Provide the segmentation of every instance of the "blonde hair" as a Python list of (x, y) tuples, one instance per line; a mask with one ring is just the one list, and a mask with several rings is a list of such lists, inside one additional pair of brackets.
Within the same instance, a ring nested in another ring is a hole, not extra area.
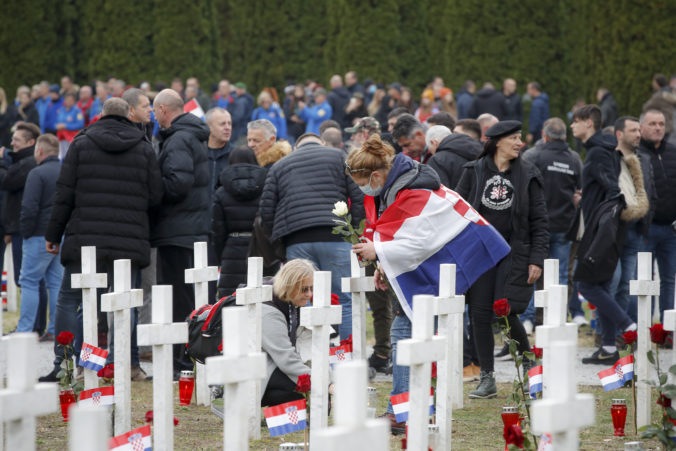
[(381, 169), (385, 169), (390, 170), (395, 152), (391, 145), (383, 141), (377, 133), (368, 138), (366, 142), (359, 148), (353, 149), (347, 157), (346, 164), (352, 172), (356, 172), (356, 175), (367, 177), (374, 171)]
[(289, 302), (294, 294), (300, 289), (303, 282), (308, 277), (312, 278), (316, 269), (314, 265), (311, 261), (304, 259), (294, 259), (284, 264), (274, 277), (273, 286), (273, 290), (276, 296), (281, 300)]
[(272, 105), (273, 100), (271, 95), (268, 91), (264, 90), (259, 94), (257, 101), (257, 105), (261, 106), (264, 100), (269, 100)]

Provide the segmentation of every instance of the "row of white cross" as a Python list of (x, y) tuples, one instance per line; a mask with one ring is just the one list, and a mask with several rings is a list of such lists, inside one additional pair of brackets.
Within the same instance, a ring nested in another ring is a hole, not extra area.
[[(366, 420), (365, 293), (374, 289), (372, 277), (366, 277), (353, 255), (352, 277), (343, 279), (343, 290), (353, 293), (353, 312), (354, 362), (336, 365), (336, 403), (334, 425), (328, 428), (329, 345), (330, 325), (341, 322), (341, 306), (330, 306), (330, 272), (315, 272), (313, 306), (301, 308), (301, 325), (312, 329), (311, 449), (345, 449), (346, 444), (354, 443), (353, 449), (387, 449), (389, 437), (386, 420)], [(452, 408), (462, 408), (462, 317), (464, 310), (464, 297), (455, 295), (455, 265), (441, 265), (439, 296), (424, 295), (414, 296), (412, 338), (398, 343), (397, 364), (411, 367), (409, 405), (409, 449), (427, 449), (427, 425), (431, 362), (438, 361), (437, 412), (441, 449), (451, 449), (451, 428)], [(237, 290), (237, 307), (223, 309), (223, 356), (208, 358), (206, 368), (197, 371), (196, 386), (205, 389), (203, 403), (209, 403), (208, 384), (225, 384), (224, 449), (248, 450), (248, 439), (260, 437), (260, 381), (265, 377), (265, 357), (261, 350), (261, 303), (272, 298), (271, 286), (262, 286), (262, 260), (250, 259), (246, 288)], [(577, 394), (575, 379), (576, 324), (566, 323), (567, 287), (558, 284), (558, 261), (546, 260), (544, 289), (536, 294), (536, 305), (545, 308), (545, 325), (536, 327), (536, 345), (543, 348), (543, 399), (532, 403), (533, 432), (551, 433), (555, 449), (569, 450), (578, 449), (578, 430), (594, 422), (594, 403), (591, 395)], [(6, 427), (6, 447), (11, 450), (35, 449), (35, 417), (55, 411), (57, 407), (55, 384), (35, 384), (35, 367), (30, 364), (36, 348), (36, 334), (17, 334), (3, 339), (0, 350), (13, 365), (5, 388), (0, 391), (0, 416)], [(172, 323), (171, 286), (154, 286), (151, 324), (138, 326), (138, 345), (153, 345), (154, 449), (173, 449), (173, 423), (172, 344), (187, 342), (187, 323)], [(115, 261), (114, 291), (102, 296), (102, 310), (115, 313), (115, 435), (130, 430), (130, 308), (142, 305), (141, 290), (131, 290), (131, 266), (128, 260)], [(639, 426), (649, 423), (649, 393), (647, 360), (650, 296), (659, 294), (659, 286), (653, 279), (650, 253), (639, 253), (638, 280), (631, 282), (630, 293), (639, 296), (639, 336), (635, 367), (639, 381), (637, 402)], [(82, 248), (82, 273), (72, 275), (72, 286), (83, 290), (84, 341), (96, 346), (96, 289), (107, 286), (106, 274), (96, 273), (95, 248)], [(195, 269), (186, 270), (186, 281), (196, 285), (196, 307), (207, 302), (207, 282), (217, 279), (217, 269), (206, 265), (206, 243), (195, 243)], [(100, 429), (89, 426), (108, 421), (88, 412), (73, 414), (70, 430), (90, 436)], [(85, 389), (97, 387), (98, 380), (93, 372), (85, 369)], [(676, 310), (665, 313), (665, 329), (676, 329)], [(99, 434), (91, 439), (105, 444), (108, 434)], [(438, 318), (438, 335), (434, 335), (434, 316)]]

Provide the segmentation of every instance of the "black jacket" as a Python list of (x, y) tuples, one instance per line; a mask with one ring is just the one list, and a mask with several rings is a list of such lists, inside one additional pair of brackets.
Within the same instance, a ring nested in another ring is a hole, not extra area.
[(144, 133), (127, 119), (119, 116), (105, 116), (77, 135), (71, 144), (62, 165), (55, 192), (51, 215), (45, 235), (47, 241), (59, 243), (64, 236), (60, 259), (64, 265), (80, 262), (82, 246), (96, 246), (98, 260), (130, 259), (141, 268), (150, 263), (149, 224), (149, 209), (162, 199), (162, 182), (155, 154)]
[(653, 222), (662, 225), (668, 225), (672, 223), (676, 220), (676, 175), (676, 147), (670, 144), (664, 139), (658, 149), (653, 143), (642, 139), (639, 148), (639, 153), (649, 156), (651, 163), (655, 190), (657, 199), (656, 200)]
[(0, 159), (0, 189), (5, 190), (4, 200), (2, 210), (2, 223), (7, 234), (14, 234), (20, 232), (20, 227), (21, 205), (24, 188), (28, 174), (37, 165), (34, 156), (34, 145), (15, 152), (10, 152), (9, 156), (12, 162), (8, 167), (6, 159)]
[(477, 158), (482, 153), (482, 146), (480, 142), (464, 134), (453, 134), (444, 138), (439, 144), (435, 153), (430, 159), (427, 164), (435, 170), (439, 176), (441, 184), (451, 189), (455, 188), (462, 174), (464, 164)]
[(232, 119), (232, 126), (231, 141), (236, 145), (238, 140), (242, 137), (246, 138), (247, 132), (247, 125), (251, 118), (254, 108), (254, 99), (250, 94), (245, 93), (240, 96), (235, 96), (232, 102), (229, 103), (227, 108), (231, 115)]
[(554, 233), (567, 233), (575, 221), (577, 211), (573, 198), (575, 191), (582, 188), (582, 162), (579, 154), (569, 149), (566, 142), (547, 142), (539, 149), (530, 149), (522, 155), (522, 159), (530, 162), (538, 168), (544, 178), (544, 188), (549, 224), (549, 232)]
[(216, 149), (208, 147), (208, 155), (210, 175), (210, 193), (212, 196), (217, 187), (221, 185), (220, 179), (220, 175), (225, 167), (227, 167), (230, 154), (233, 148), (229, 141), (224, 147)]
[(158, 159), (164, 190), (164, 194), (161, 204), (155, 213), (151, 237), (152, 246), (174, 246), (192, 249), (196, 241), (207, 241), (210, 227), (210, 177), (207, 152), (207, 142), (210, 130), (200, 119), (190, 113), (184, 113), (173, 120), (170, 127), (160, 131), (159, 155)]
[(504, 120), (507, 114), (507, 109), (504, 95), (500, 92), (494, 89), (485, 88), (478, 91), (475, 96), (469, 110), (469, 117), (476, 119), (479, 116), (484, 113), (489, 113), (495, 116), (500, 120)]
[(218, 283), (219, 295), (228, 295), (233, 293), (240, 283), (246, 283), (247, 267), (246, 260), (254, 222), (264, 185), (267, 172), (263, 167), (247, 164), (238, 164), (224, 168), (220, 175), (221, 186), (217, 189), (214, 198), (212, 226), (212, 241), (216, 254), (220, 257), (221, 265), (220, 279)]
[[(512, 161), (510, 168), (512, 182), (514, 186), (514, 199), (511, 210), (511, 233), (509, 243), (512, 251), (499, 264), (498, 271), (505, 275), (504, 295), (516, 311), (523, 311), (530, 301), (533, 291), (532, 285), (528, 284), (528, 266), (531, 264), (543, 267), (544, 259), (548, 256), (549, 238), (547, 215), (543, 186), (542, 176), (534, 165), (518, 158)], [(467, 164), (456, 190), (464, 198), (478, 211), (481, 212), (481, 196), (487, 180), (497, 173), (497, 169), (489, 157), (485, 157)]]
[(351, 201), (350, 211), (355, 226), (364, 218), (363, 194), (345, 171), (343, 154), (340, 150), (328, 148), (314, 143), (307, 143), (297, 148), (294, 152), (275, 163), (269, 170), (260, 204), (260, 212), (264, 228), (271, 233), (271, 239), (275, 240), (304, 229), (322, 227), (328, 230), (328, 241), (335, 241), (336, 234), (331, 237), (330, 231), (335, 224), (333, 220), (337, 218), (331, 213), (337, 201)]
[(618, 179), (621, 168), (621, 153), (615, 150), (617, 145), (615, 137), (610, 135), (605, 135), (598, 131), (583, 144), (587, 150), (586, 158), (583, 166), (582, 179), (582, 195), (581, 202), (585, 226), (587, 226), (588, 221), (592, 216), (595, 209), (604, 201), (620, 194)]
[(522, 101), (521, 96), (515, 92), (510, 95), (505, 97), (505, 106), (506, 114), (503, 120), (514, 120), (522, 122), (523, 120), (523, 112)]
[(328, 94), (327, 99), (332, 108), (332, 119), (338, 122), (343, 127), (347, 127), (351, 125), (346, 122), (345, 117), (346, 116), (345, 109), (349, 102), (351, 97), (351, 92), (346, 88), (342, 86), (334, 89)]
[(618, 108), (616, 101), (611, 93), (606, 93), (600, 102), (599, 105), (602, 115), (602, 128), (613, 126), (619, 115)]
[(33, 236), (44, 236), (46, 232), (47, 227), (51, 214), (53, 200), (56, 187), (56, 183), (61, 169), (61, 164), (57, 156), (50, 156), (45, 159), (29, 173), (26, 182), (21, 206), (20, 227), (20, 231), (23, 238), (29, 238)]

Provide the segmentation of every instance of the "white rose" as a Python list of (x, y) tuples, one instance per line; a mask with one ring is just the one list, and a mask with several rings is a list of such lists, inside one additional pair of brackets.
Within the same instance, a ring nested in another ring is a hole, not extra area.
[(348, 214), (348, 209), (347, 204), (343, 201), (339, 201), (334, 204), (334, 208), (332, 211), (333, 214), (337, 216), (342, 217)]

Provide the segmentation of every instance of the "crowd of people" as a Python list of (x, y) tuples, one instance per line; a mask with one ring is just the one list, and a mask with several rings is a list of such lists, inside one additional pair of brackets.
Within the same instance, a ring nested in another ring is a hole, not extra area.
[[(628, 292), (629, 280), (636, 277), (636, 251), (653, 251), (661, 273), (660, 312), (673, 307), (676, 260), (676, 199), (676, 148), (673, 135), (676, 100), (676, 77), (654, 76), (655, 93), (634, 116), (622, 115), (609, 89), (599, 88), (596, 105), (578, 101), (566, 118), (550, 117), (549, 98), (538, 81), (529, 82), (522, 97), (514, 79), (505, 79), (501, 90), (486, 82), (479, 91), (470, 79), (455, 93), (437, 76), (415, 98), (413, 90), (396, 82), (385, 86), (366, 79), (362, 85), (353, 71), (331, 77), (326, 88), (313, 81), (288, 85), (281, 100), (275, 88), (264, 88), (255, 101), (243, 82), (220, 81), (210, 94), (203, 91), (197, 78), (174, 79), (169, 87), (142, 82), (135, 88), (113, 77), (77, 87), (67, 75), (58, 87), (47, 82), (18, 89), (14, 102), (0, 89), (0, 153), (1, 220), (6, 242), (11, 242), (16, 283), (22, 287), (21, 311), (16, 332), (37, 331), (45, 342), (66, 329), (75, 333), (75, 356), (82, 343), (81, 290), (72, 288), (70, 275), (81, 271), (80, 247), (96, 246), (99, 271), (108, 272), (111, 284), (114, 259), (132, 259), (132, 287), (148, 287), (155, 283), (173, 285), (173, 320), (184, 322), (194, 307), (193, 288), (184, 283), (184, 270), (193, 266), (193, 244), (208, 241), (210, 263), (220, 267), (220, 279), (210, 292), (211, 302), (231, 294), (246, 281), (246, 256), (263, 255), (266, 275), (274, 277), (274, 299), (264, 307), (263, 349), (268, 355), (268, 382), (262, 403), (293, 398), (293, 386), (308, 364), (297, 352), (298, 308), (312, 301), (312, 269), (332, 272), (331, 288), (344, 313), (337, 331), (342, 340), (351, 335), (351, 300), (339, 284), (350, 273), (350, 251), (367, 260), (378, 261), (378, 246), (368, 238), (353, 246), (334, 233), (334, 203), (347, 202), (355, 228), (365, 216), (376, 232), (378, 219), (407, 190), (438, 190), (443, 186), (456, 191), (492, 225), (512, 251), (468, 288), (463, 377), (480, 383), (468, 396), (479, 399), (495, 397), (494, 359), (508, 355), (506, 348), (494, 355), (492, 302), (505, 297), (510, 303), (509, 323), (520, 353), (529, 349), (528, 336), (539, 321), (532, 294), (540, 280), (545, 257), (560, 260), (559, 282), (570, 286), (569, 313), (577, 324), (587, 323), (578, 292), (598, 309), (600, 337), (599, 349), (582, 363), (605, 364), (618, 360), (617, 336), (636, 327), (636, 301)], [(388, 289), (381, 272), (368, 267), (380, 289), (368, 295), (375, 328), (375, 345), (369, 363), (373, 370), (393, 375), (393, 395), (408, 391), (408, 370), (393, 363), (397, 342), (411, 335), (410, 309)], [(142, 356), (132, 334), (132, 378), (138, 381), (146, 377), (139, 363)], [(174, 371), (193, 367), (183, 346), (175, 346)], [(107, 315), (99, 313), (99, 341), (109, 348)], [(55, 381), (64, 353), (55, 345), (54, 370), (40, 380)], [(132, 314), (132, 323), (148, 321), (147, 305)], [(390, 410), (388, 415), (394, 432), (404, 431)], [(527, 129), (523, 127), (524, 103), (530, 103)], [(205, 113), (203, 118), (192, 106), (196, 101)]]

